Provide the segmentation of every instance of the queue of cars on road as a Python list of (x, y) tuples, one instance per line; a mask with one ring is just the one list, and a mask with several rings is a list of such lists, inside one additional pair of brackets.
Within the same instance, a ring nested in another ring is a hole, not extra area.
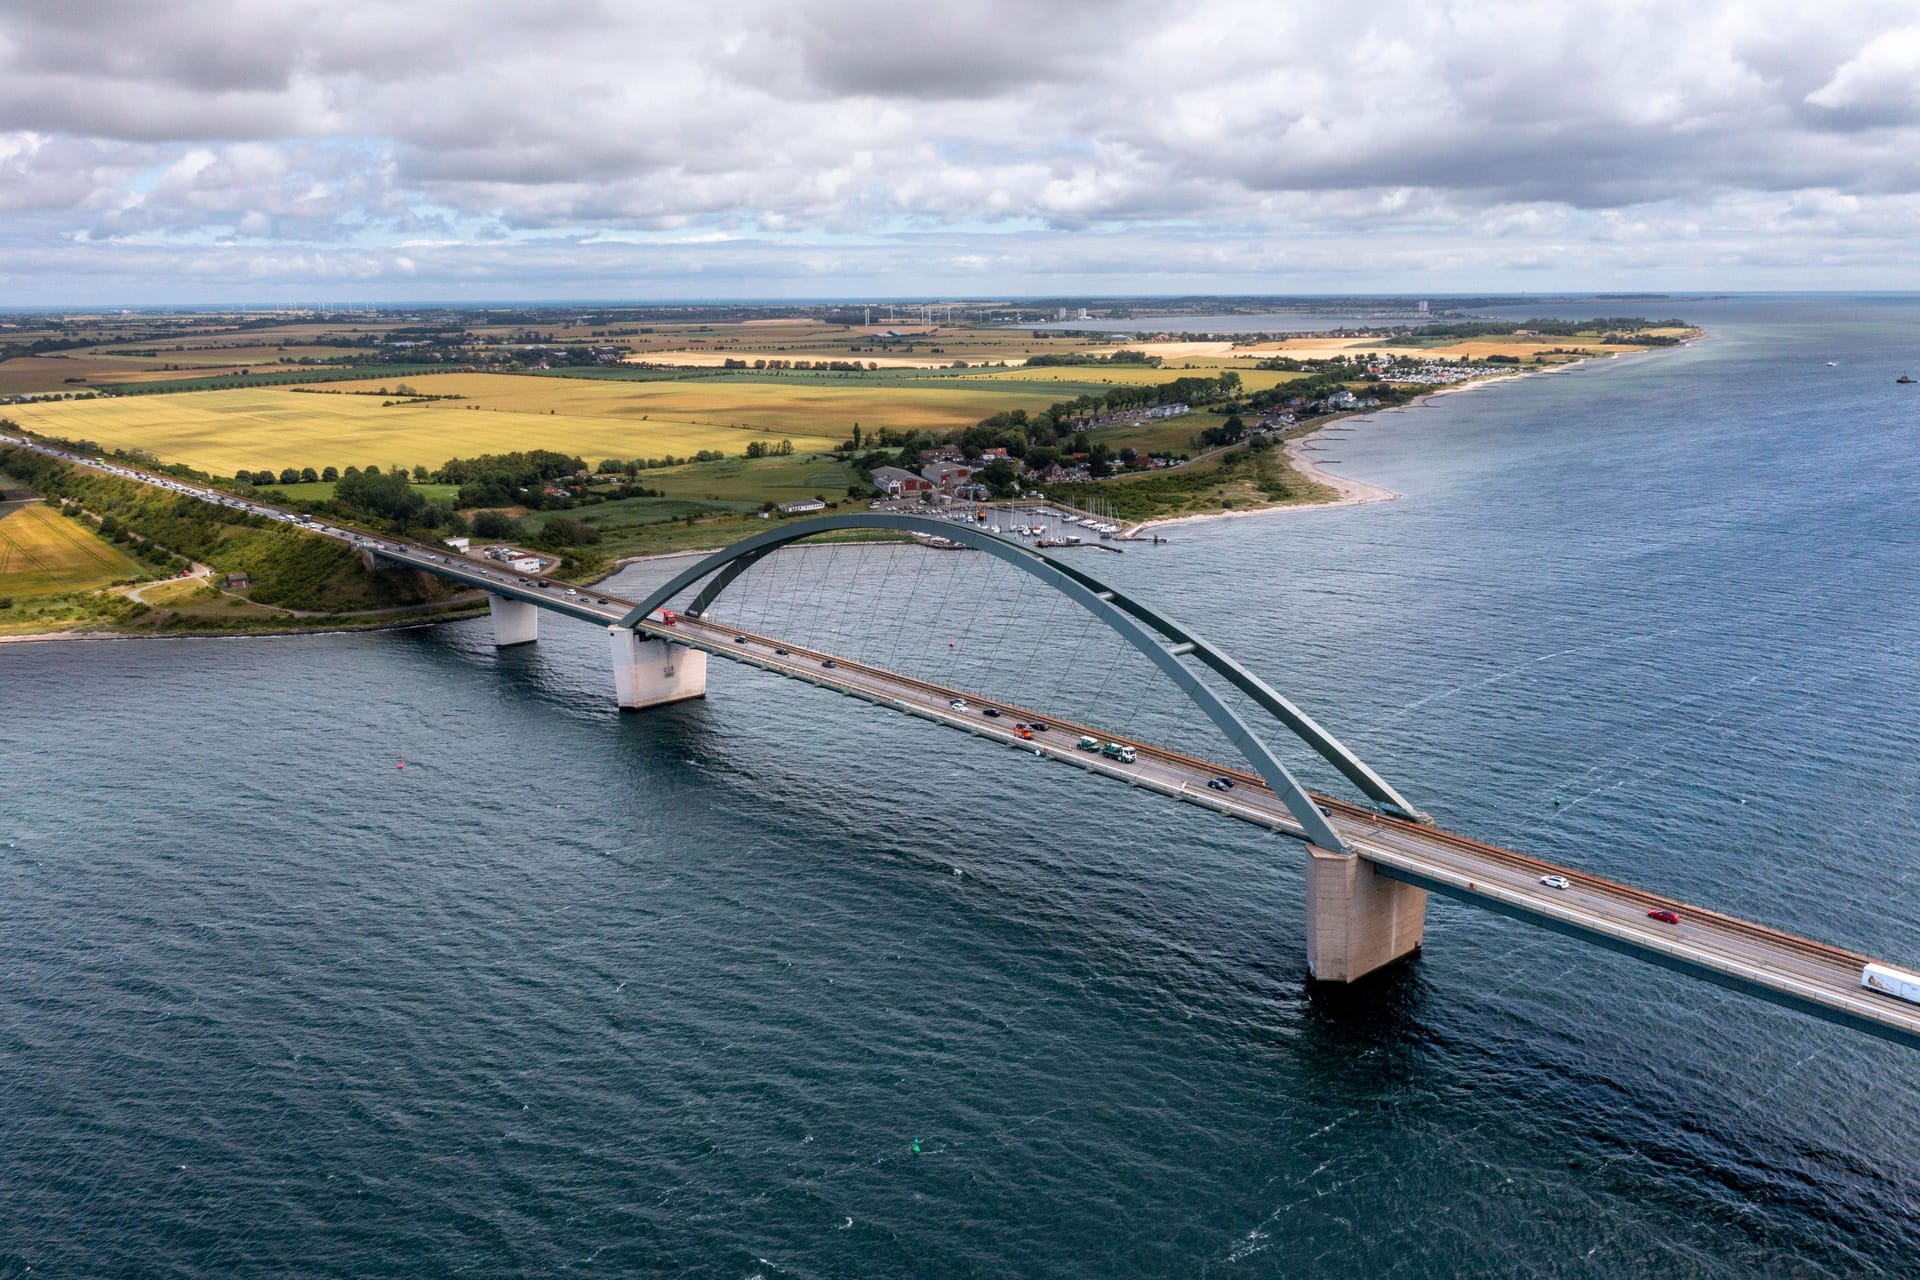
[[(550, 580), (512, 570), (497, 570), (458, 556), (453, 557), (332, 525), (310, 516), (255, 502), (214, 489), (206, 488), (23, 438), (0, 434), (0, 443), (18, 446), (67, 462), (227, 508), (285, 524), (345, 542), (360, 549), (404, 559), (424, 560), (457, 570), (464, 575), (514, 587), (552, 592), (555, 584)], [(590, 598), (598, 606), (611, 606), (613, 602), (603, 597), (589, 597), (568, 586), (563, 597), (582, 604)]]

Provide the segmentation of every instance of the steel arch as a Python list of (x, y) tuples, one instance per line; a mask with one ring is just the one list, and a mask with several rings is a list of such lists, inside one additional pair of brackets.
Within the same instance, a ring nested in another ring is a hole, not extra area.
[(1190, 630), (1082, 572), (1026, 546), (965, 524), (895, 513), (853, 513), (798, 521), (768, 529), (696, 562), (650, 592), (620, 623), (632, 628), (694, 584), (711, 575), (718, 575), (698, 595), (688, 613), (700, 617), (724, 588), (750, 565), (782, 546), (830, 531), (873, 529), (941, 536), (984, 551), (1052, 586), (1087, 609), (1154, 663), (1227, 737), (1282, 800), (1314, 845), (1342, 853), (1346, 848), (1306, 791), (1254, 731), (1180, 659), (1190, 654), (1242, 690), (1315, 749), (1372, 798), (1408, 816), (1420, 816), (1391, 786), (1298, 708)]

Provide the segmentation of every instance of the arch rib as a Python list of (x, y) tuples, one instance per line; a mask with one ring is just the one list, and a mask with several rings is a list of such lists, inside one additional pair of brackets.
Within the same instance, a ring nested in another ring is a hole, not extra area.
[(1288, 699), (1228, 655), (1179, 624), (1084, 573), (1053, 558), (1042, 557), (1066, 575), (1093, 589), (1111, 593), (1112, 602), (1164, 636), (1178, 651), (1189, 652), (1287, 726), (1371, 799), (1412, 821), (1429, 822), (1429, 816), (1413, 807), (1397, 790), (1329, 732)]
[(691, 617), (702, 617), (712, 602), (735, 580), (772, 551), (774, 547), (767, 547), (741, 556), (727, 564), (696, 596), (686, 611)]
[(1306, 791), (1254, 731), (1181, 660), (1181, 653), (1191, 653), (1245, 692), (1334, 763), (1372, 797), (1411, 814), (1412, 810), (1387, 784), (1297, 708), (1236, 663), (1172, 621), (1093, 578), (1026, 547), (969, 526), (926, 518), (888, 513), (860, 513), (799, 521), (764, 531), (698, 561), (653, 590), (620, 623), (632, 628), (695, 583), (713, 574), (724, 574), (700, 592), (688, 613), (699, 615), (744, 568), (780, 547), (822, 533), (853, 529), (878, 529), (943, 536), (982, 550), (1054, 587), (1094, 614), (1157, 666), (1229, 739), (1286, 805), (1313, 845), (1341, 853), (1346, 848)]

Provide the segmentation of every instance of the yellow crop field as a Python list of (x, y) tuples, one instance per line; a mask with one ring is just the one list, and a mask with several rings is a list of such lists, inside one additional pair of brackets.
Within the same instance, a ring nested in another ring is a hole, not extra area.
[[(639, 382), (486, 374), (440, 374), (362, 383), (327, 383), (312, 392), (270, 387), (18, 405), (9, 410), (23, 426), (39, 432), (94, 441), (108, 448), (137, 448), (220, 475), (243, 469), (393, 464), (437, 466), (450, 457), (538, 448), (575, 452), (588, 459), (684, 456), (709, 448), (738, 457), (752, 440), (791, 439), (798, 450), (826, 450), (849, 436), (856, 421), (865, 428), (942, 429), (964, 427), (1000, 410), (1044, 408), (1051, 396), (1022, 386), (960, 388), (927, 383), (833, 385), (799, 381), (683, 381)], [(384, 406), (382, 396), (334, 393), (398, 388), (402, 382), (416, 393), (466, 398)]]
[(0, 596), (27, 598), (96, 589), (118, 579), (151, 576), (129, 557), (81, 523), (58, 514), (41, 502), (0, 505)]
[(804, 448), (802, 437), (829, 443), (846, 439), (857, 420), (866, 428), (943, 429), (965, 427), (1001, 410), (1044, 408), (1048, 398), (1014, 385), (1004, 389), (944, 386), (940, 380), (866, 383), (815, 382), (802, 376), (791, 379), (642, 381), (451, 373), (381, 381), (327, 383), (327, 390), (372, 390), (404, 384), (419, 394), (466, 396), (465, 404), (520, 413), (620, 419), (633, 423), (659, 418), (723, 428), (745, 428), (777, 432)]

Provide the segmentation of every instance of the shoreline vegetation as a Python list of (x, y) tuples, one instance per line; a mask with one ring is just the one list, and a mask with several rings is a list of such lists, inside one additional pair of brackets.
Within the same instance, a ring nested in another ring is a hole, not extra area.
[[(704, 355), (688, 367), (660, 367), (684, 350), (627, 353), (613, 365), (451, 372), (421, 366), (420, 338), (405, 339), (405, 377), (371, 378), (364, 350), (311, 378), (209, 385), (204, 369), (170, 387), (166, 402), (200, 431), (231, 423), (230, 411), (192, 418), (204, 395), (268, 396), (274, 429), (249, 438), (298, 447), (312, 404), (366, 406), (314, 420), (383, 423), (427, 412), (459, 439), (464, 414), (492, 408), (510, 432), (524, 428), (526, 452), (381, 467), (291, 466), (242, 468), (230, 479), (167, 462), (140, 447), (103, 448), (77, 429), (119, 409), (93, 392), (39, 398), (28, 410), (0, 408), (30, 435), (382, 533), (433, 539), (455, 533), (533, 547), (559, 560), (550, 574), (589, 586), (636, 562), (711, 552), (748, 534), (781, 501), (816, 499), (827, 511), (882, 496), (875, 474), (970, 465), (956, 503), (1039, 499), (1109, 513), (1131, 539), (1197, 521), (1393, 501), (1395, 492), (1327, 469), (1308, 448), (1324, 428), (1607, 356), (1684, 344), (1703, 335), (1683, 322), (1611, 319), (1599, 322), (1464, 323), (1300, 335), (1059, 335), (921, 325), (887, 338), (815, 322), (805, 334), (759, 322), (618, 330)], [(28, 454), (1, 458), (0, 550), (5, 552), (7, 518), (40, 497), (40, 525), (67, 526), (63, 552), (95, 574), (62, 592), (58, 573), (16, 578), (33, 553), (0, 558), (0, 641), (285, 635), (411, 628), (479, 615), (485, 597), (421, 575), (366, 574), (346, 550), (239, 513)], [(598, 463), (544, 444), (572, 438), (593, 413), (625, 414), (628, 437), (674, 444), (747, 439), (744, 455), (719, 448)], [(945, 399), (909, 411), (909, 425), (837, 428), (806, 418), (824, 405), (893, 419), (934, 376)], [(799, 337), (837, 349), (882, 351), (894, 363), (745, 357), (750, 348), (804, 349)], [(969, 426), (939, 429), (939, 407), (1015, 390), (1021, 397)], [(904, 368), (901, 362), (986, 347), (1002, 359), (950, 368)], [(124, 575), (102, 586), (100, 564)], [(12, 362), (0, 351), (0, 389)], [(29, 597), (8, 584), (34, 581)]]

